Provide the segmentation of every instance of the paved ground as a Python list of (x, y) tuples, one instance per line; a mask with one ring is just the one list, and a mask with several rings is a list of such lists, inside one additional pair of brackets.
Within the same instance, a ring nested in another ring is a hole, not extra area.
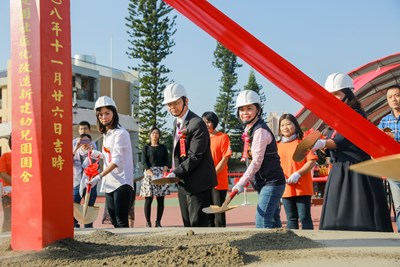
[[(255, 191), (250, 191), (245, 198), (244, 194), (237, 196), (232, 200), (231, 205), (240, 205), (236, 208), (227, 212), (227, 228), (245, 228), (250, 229), (255, 228), (255, 214), (257, 199), (257, 195)], [(182, 222), (176, 192), (174, 192), (165, 198), (165, 208), (162, 223), (162, 227), (182, 227)], [(146, 223), (143, 210), (144, 202), (143, 198), (137, 196), (135, 207), (135, 219), (134, 228), (142, 228), (146, 226)], [(94, 228), (112, 228), (112, 225), (108, 224), (102, 224), (101, 220), (104, 209), (104, 197), (97, 197), (96, 205), (100, 207), (100, 214), (98, 218), (94, 223)], [(322, 205), (312, 205), (311, 211), (314, 225), (314, 229), (318, 229)], [(153, 226), (156, 219), (156, 209), (157, 203), (154, 198), (152, 208), (152, 222)], [(284, 228), (286, 225), (286, 216), (282, 205), (281, 218)], [(0, 204), (0, 223), (2, 223), (3, 217), (2, 208)], [(397, 232), (396, 224), (393, 222), (393, 227)], [(244, 205), (246, 199), (248, 205)]]
[[(246, 194), (247, 205), (245, 205), (245, 198), (243, 194), (237, 196), (232, 200), (231, 205), (239, 205), (236, 209), (226, 212), (227, 220), (227, 227), (251, 228), (255, 228), (255, 213), (257, 200), (257, 196), (256, 192), (250, 192)], [(182, 222), (177, 197), (176, 193), (173, 193), (165, 198), (165, 209), (162, 221), (162, 226), (167, 227), (182, 227)], [(144, 209), (143, 211), (144, 202), (143, 198), (137, 196), (135, 208), (135, 227), (146, 227), (146, 222), (144, 216)], [(317, 229), (319, 225), (319, 219), (321, 211), (321, 205), (316, 205), (312, 207), (312, 214), (315, 228)], [(152, 205), (151, 221), (153, 225), (156, 218), (156, 212), (157, 203), (154, 198)], [(101, 223), (101, 215), (98, 219), (94, 224), (94, 227), (101, 228), (107, 228), (111, 225)], [(97, 205), (101, 207), (101, 214), (102, 214), (104, 207), (104, 198), (98, 198)], [(286, 224), (286, 216), (282, 206), (281, 217), (284, 227)]]

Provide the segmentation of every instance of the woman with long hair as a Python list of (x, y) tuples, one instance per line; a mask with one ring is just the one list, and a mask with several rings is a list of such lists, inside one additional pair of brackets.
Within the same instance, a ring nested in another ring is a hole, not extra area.
[(111, 221), (114, 227), (129, 227), (128, 217), (133, 189), (133, 176), (134, 170), (133, 166), (132, 147), (129, 133), (119, 123), (119, 118), (114, 100), (107, 96), (102, 96), (95, 102), (95, 107), (97, 122), (97, 128), (103, 135), (103, 155), (104, 161), (103, 171), (87, 183), (94, 185), (101, 181), (100, 191), (105, 193), (106, 203), (106, 207), (109, 213)]
[(164, 173), (168, 171), (168, 152), (167, 147), (159, 142), (161, 132), (157, 127), (153, 127), (150, 132), (150, 142), (143, 147), (142, 152), (142, 160), (145, 171), (145, 175), (141, 183), (140, 196), (145, 198), (144, 210), (146, 221), (146, 226), (151, 228), (151, 207), (154, 196), (157, 200), (157, 215), (155, 223), (155, 227), (161, 227), (161, 221), (164, 210), (164, 201), (165, 195), (169, 195), (170, 193), (168, 184), (164, 185), (156, 185), (151, 182), (154, 179), (162, 178)]
[[(353, 164), (362, 162), (371, 159), (369, 155), (352, 143), (342, 135), (332, 128), (327, 134), (327, 139), (319, 139), (311, 150), (326, 149), (326, 154), (329, 155), (332, 166), (325, 189), (324, 199), (320, 223), (320, 230), (340, 230), (393, 232), (389, 211), (384, 192), (382, 180), (377, 178), (350, 171), (349, 167)], [(365, 117), (365, 113), (353, 92), (354, 87), (352, 79), (346, 73), (334, 73), (329, 75), (325, 83), (325, 89), (361, 115)]]

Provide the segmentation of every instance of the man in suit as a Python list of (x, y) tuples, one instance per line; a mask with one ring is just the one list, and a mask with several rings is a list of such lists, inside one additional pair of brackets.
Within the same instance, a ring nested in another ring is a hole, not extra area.
[(188, 100), (184, 87), (176, 82), (167, 86), (164, 91), (164, 99), (163, 103), (167, 106), (168, 111), (176, 118), (174, 122), (174, 138), (172, 158), (172, 173), (167, 177), (179, 177), (180, 181), (178, 184), (178, 196), (183, 222), (185, 227), (205, 227), (209, 226), (209, 216), (202, 212), (202, 208), (210, 206), (212, 202), (211, 191), (217, 184), (216, 174), (210, 148), (210, 139), (207, 127), (203, 120), (188, 109)]

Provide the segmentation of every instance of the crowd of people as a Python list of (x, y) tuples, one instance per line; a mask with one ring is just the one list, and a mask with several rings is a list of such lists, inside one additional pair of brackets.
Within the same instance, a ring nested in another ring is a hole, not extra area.
[[(136, 194), (144, 198), (144, 215), (147, 227), (152, 227), (151, 210), (153, 198), (157, 200), (157, 211), (154, 227), (161, 227), (165, 196), (170, 195), (170, 185), (155, 185), (155, 180), (165, 178), (175, 178), (183, 227), (227, 227), (225, 213), (209, 214), (201, 211), (211, 205), (222, 206), (229, 190), (228, 161), (232, 154), (229, 136), (217, 130), (219, 119), (215, 112), (208, 111), (199, 116), (189, 109), (189, 99), (185, 89), (180, 83), (173, 83), (165, 87), (163, 101), (169, 113), (174, 117), (172, 150), (170, 154), (166, 145), (160, 143), (161, 130), (154, 126), (150, 131), (149, 142), (143, 146), (141, 155), (144, 173), (139, 192), (136, 192), (130, 134), (120, 125), (116, 103), (109, 96), (102, 96), (95, 102), (95, 114), (97, 121), (97, 129), (102, 135), (102, 150), (98, 150), (90, 134), (90, 124), (84, 120), (78, 125), (79, 137), (73, 140), (73, 187), (74, 203), (79, 205), (86, 194), (90, 195), (89, 206), (95, 206), (98, 188), (105, 196), (105, 216), (115, 228), (133, 226)], [(314, 229), (311, 213), (311, 201), (313, 193), (312, 171), (318, 159), (315, 151), (322, 150), (332, 166), (326, 186), (319, 229), (325, 230), (375, 231), (386, 232), (393, 231), (390, 214), (382, 180), (354, 172), (349, 169), (351, 165), (371, 159), (369, 155), (334, 129), (329, 128), (322, 138), (318, 140), (302, 161), (295, 162), (292, 155), (305, 135), (296, 118), (291, 113), (280, 116), (278, 141), (262, 117), (263, 112), (259, 94), (251, 90), (244, 90), (238, 94), (235, 106), (238, 118), (244, 127), (242, 161), (247, 163), (245, 171), (231, 190), (241, 194), (250, 183), (258, 195), (255, 220), (255, 228), (282, 228), (280, 215), (282, 203), (287, 217), (287, 228), (310, 230)], [(327, 91), (364, 117), (365, 113), (353, 91), (354, 87), (352, 79), (346, 73), (334, 73), (328, 76), (324, 86)], [(400, 143), (400, 86), (391, 86), (386, 91), (387, 101), (392, 113), (384, 117), (377, 127)], [(0, 159), (0, 175), (6, 188), (11, 188), (11, 153), (5, 153)], [(388, 178), (396, 210), (397, 225), (400, 230), (400, 183)], [(2, 199), (4, 214), (3, 231), (9, 231), (11, 216), (11, 197), (3, 192)], [(89, 174), (87, 168), (96, 164), (100, 159), (103, 164), (102, 168), (97, 168)], [(94, 226), (91, 222), (83, 225), (86, 229)], [(81, 227), (74, 217), (74, 227)]]

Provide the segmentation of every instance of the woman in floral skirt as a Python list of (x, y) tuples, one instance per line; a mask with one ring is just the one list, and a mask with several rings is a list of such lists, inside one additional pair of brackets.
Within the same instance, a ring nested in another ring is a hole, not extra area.
[(162, 178), (164, 173), (168, 170), (168, 152), (166, 146), (159, 143), (160, 136), (161, 132), (157, 127), (153, 127), (150, 132), (150, 143), (144, 146), (142, 152), (142, 160), (145, 171), (145, 175), (141, 183), (140, 196), (145, 198), (144, 210), (146, 221), (146, 226), (151, 228), (151, 206), (154, 195), (157, 200), (157, 218), (155, 222), (155, 227), (161, 227), (161, 221), (164, 209), (164, 201), (165, 195), (169, 195), (170, 193), (168, 185), (156, 185), (151, 182), (154, 179)]

